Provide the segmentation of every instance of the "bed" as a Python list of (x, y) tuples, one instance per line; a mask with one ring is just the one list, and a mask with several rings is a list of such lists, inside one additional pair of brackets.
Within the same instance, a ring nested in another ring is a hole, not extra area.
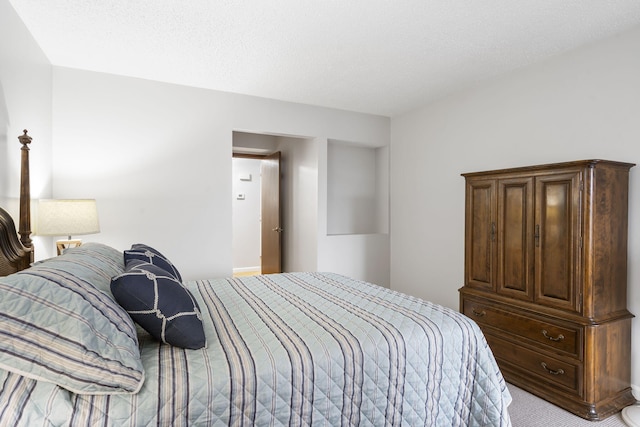
[[(310, 272), (288, 273), (248, 277), (182, 281), (179, 269), (158, 250), (142, 243), (123, 250), (95, 242), (65, 251), (63, 255), (31, 264), (34, 249), (20, 241), (10, 216), (0, 208), (0, 266), (4, 265), (0, 279), (0, 425), (25, 426), (82, 426), (347, 425), (510, 426), (507, 408), (512, 398), (484, 338), (476, 324), (456, 311), (375, 285), (333, 273)], [(183, 299), (186, 303), (176, 309), (175, 302)]]

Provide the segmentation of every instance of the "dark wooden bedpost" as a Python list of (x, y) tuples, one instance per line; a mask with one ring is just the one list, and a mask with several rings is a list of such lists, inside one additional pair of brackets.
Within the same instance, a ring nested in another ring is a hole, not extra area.
[(18, 137), (19, 140), (22, 145), (21, 152), (21, 170), (20, 193), (20, 205), (19, 228), (20, 241), (25, 248), (32, 248), (32, 241), (30, 237), (31, 231), (30, 193), (29, 166), (29, 145), (33, 139), (27, 135), (28, 131), (25, 129), (23, 134)]

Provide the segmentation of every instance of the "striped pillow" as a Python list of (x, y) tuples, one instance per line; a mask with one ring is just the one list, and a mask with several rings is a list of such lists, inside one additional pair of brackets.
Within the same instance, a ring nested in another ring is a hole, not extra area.
[(130, 317), (117, 303), (109, 291), (111, 277), (118, 275), (124, 270), (122, 252), (101, 244), (89, 243), (66, 251), (63, 255), (41, 262), (26, 270), (0, 279), (0, 368), (34, 379), (56, 384), (70, 391), (80, 394), (136, 393), (142, 385), (144, 376), (138, 345), (136, 329)]

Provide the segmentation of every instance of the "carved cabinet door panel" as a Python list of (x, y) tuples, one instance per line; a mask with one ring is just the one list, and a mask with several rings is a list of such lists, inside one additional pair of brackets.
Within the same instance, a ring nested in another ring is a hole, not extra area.
[(468, 180), (466, 188), (467, 207), (465, 222), (465, 284), (472, 287), (495, 291), (495, 274), (496, 262), (495, 245), (497, 229), (496, 220), (496, 180)]
[(498, 180), (498, 229), (497, 250), (498, 254), (497, 283), (497, 292), (514, 298), (533, 300), (534, 296), (534, 232), (534, 178), (530, 176)]
[(577, 171), (536, 177), (536, 205), (534, 238), (535, 242), (535, 276), (536, 302), (549, 306), (567, 310), (579, 311), (579, 295), (581, 236), (581, 174)]

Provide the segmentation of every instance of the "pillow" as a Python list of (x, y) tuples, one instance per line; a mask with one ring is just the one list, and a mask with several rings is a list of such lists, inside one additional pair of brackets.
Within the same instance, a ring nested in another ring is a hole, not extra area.
[(126, 250), (124, 253), (124, 259), (125, 263), (132, 259), (138, 259), (160, 267), (174, 276), (178, 281), (182, 282), (181, 275), (171, 261), (157, 250), (147, 245), (141, 244), (133, 244), (130, 250)]
[(66, 249), (63, 256), (58, 256), (34, 263), (33, 266), (40, 266), (46, 263), (46, 268), (67, 271), (71, 274), (74, 274), (98, 289), (110, 295), (110, 283), (111, 277), (122, 273), (125, 268), (122, 252), (103, 244), (92, 242), (87, 242), (80, 246)]
[(0, 368), (37, 380), (52, 383), (78, 394), (109, 394), (138, 392), (144, 380), (144, 373), (139, 351), (135, 325), (124, 309), (117, 304), (109, 290), (110, 278), (123, 272), (122, 253), (105, 245), (87, 243), (60, 256), (39, 263), (30, 268), (0, 279)]
[(191, 349), (198, 349), (205, 346), (206, 342), (200, 309), (192, 294), (173, 275), (156, 265), (133, 260), (128, 262), (126, 271), (122, 274), (113, 278), (111, 282), (111, 292), (120, 304), (138, 324), (158, 340), (174, 346)]

